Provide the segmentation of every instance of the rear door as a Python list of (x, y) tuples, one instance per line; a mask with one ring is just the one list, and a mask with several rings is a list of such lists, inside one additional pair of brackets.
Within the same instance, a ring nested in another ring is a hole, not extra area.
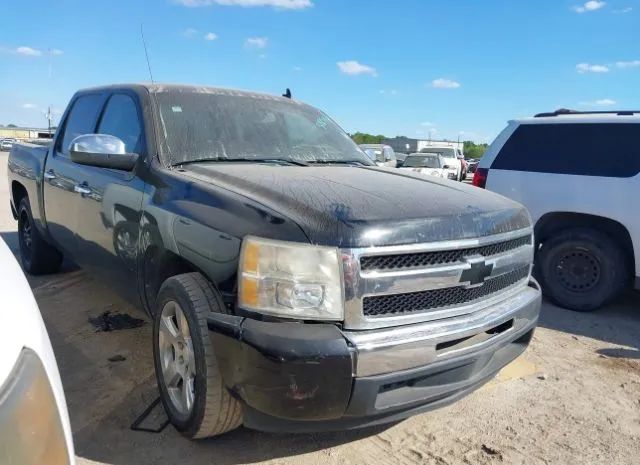
[(77, 235), (79, 220), (79, 205), (81, 198), (78, 191), (82, 189), (81, 182), (81, 167), (70, 160), (69, 155), (69, 148), (72, 140), (79, 135), (93, 132), (105, 95), (98, 93), (79, 95), (72, 103), (62, 124), (61, 132), (46, 160), (43, 184), (45, 217), (49, 233), (58, 246), (77, 261), (78, 257)]
[[(138, 170), (127, 171), (88, 166), (79, 166), (79, 181), (92, 193), (80, 196), (79, 212), (81, 220), (78, 229), (79, 248), (85, 267), (117, 287), (119, 291), (126, 293), (130, 300), (137, 300), (138, 296), (136, 288), (136, 267), (141, 206), (144, 187), (144, 182), (136, 175)], [(136, 153), (140, 155), (138, 166), (143, 163), (146, 152), (146, 147), (141, 108), (136, 94), (123, 91), (109, 95), (97, 125), (96, 133), (116, 136), (124, 142), (127, 153)]]

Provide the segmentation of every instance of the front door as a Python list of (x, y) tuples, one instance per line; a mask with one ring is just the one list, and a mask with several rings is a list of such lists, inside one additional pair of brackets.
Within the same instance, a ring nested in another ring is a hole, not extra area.
[(62, 122), (61, 132), (46, 159), (43, 184), (45, 217), (49, 234), (60, 248), (68, 255), (75, 260), (79, 259), (77, 236), (79, 220), (79, 205), (85, 188), (82, 184), (81, 166), (71, 161), (69, 157), (69, 148), (72, 140), (79, 135), (93, 132), (104, 97), (101, 93), (81, 95), (71, 103), (71, 108)]
[[(115, 286), (131, 300), (137, 301), (138, 295), (136, 284), (136, 267), (141, 206), (144, 187), (144, 182), (137, 176), (135, 167), (131, 172), (98, 167), (78, 165), (81, 184), (86, 187), (89, 193), (80, 195), (78, 235), (78, 248), (85, 267), (91, 270), (92, 275), (99, 276)], [(124, 142), (127, 153), (136, 153), (140, 155), (140, 165), (145, 154), (146, 148), (140, 108), (135, 94), (121, 93), (113, 93), (108, 99), (97, 126), (96, 133), (116, 136)]]

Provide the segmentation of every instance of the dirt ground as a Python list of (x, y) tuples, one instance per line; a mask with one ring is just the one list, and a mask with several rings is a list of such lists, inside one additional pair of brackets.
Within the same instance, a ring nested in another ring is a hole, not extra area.
[[(356, 432), (306, 435), (272, 435), (241, 429), (219, 438), (196, 442), (186, 441), (169, 426), (159, 434), (130, 431), (131, 423), (157, 395), (151, 359), (151, 326), (147, 323), (136, 329), (98, 333), (87, 320), (109, 310), (147, 319), (88, 274), (67, 263), (62, 274), (29, 279), (53, 343), (66, 392), (78, 461), (82, 465), (205, 464), (226, 465), (246, 463), (294, 464), (359, 464), (363, 463), (428, 464), (638, 464), (640, 460), (640, 294), (632, 293), (605, 309), (591, 314), (579, 314), (544, 304), (540, 324), (529, 350), (485, 387), (452, 406), (386, 427)], [(6, 181), (6, 153), (0, 153), (0, 236), (17, 252), (16, 225), (9, 212)], [(125, 361), (109, 362), (113, 355), (122, 355)]]

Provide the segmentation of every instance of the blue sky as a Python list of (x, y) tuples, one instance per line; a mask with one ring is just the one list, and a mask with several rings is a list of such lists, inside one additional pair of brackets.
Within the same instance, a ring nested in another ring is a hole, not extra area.
[(167, 0), (87, 1), (21, 0), (4, 9), (0, 38), (0, 124), (47, 126), (42, 111), (50, 104), (59, 112), (77, 88), (110, 83), (149, 80), (139, 33), (142, 21), (155, 81), (202, 84), (280, 93), (290, 86), (294, 96), (320, 108), (337, 120), (346, 130), (415, 137), (458, 138), (490, 142), (509, 119), (563, 107), (582, 109), (640, 109), (640, 0), (577, 1), (571, 0), (378, 0)]

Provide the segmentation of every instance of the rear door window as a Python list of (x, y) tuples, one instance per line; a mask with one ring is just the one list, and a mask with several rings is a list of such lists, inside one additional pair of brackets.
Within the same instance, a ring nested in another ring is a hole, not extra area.
[(56, 149), (63, 154), (68, 154), (71, 142), (78, 136), (86, 134), (94, 133), (96, 121), (102, 102), (102, 95), (98, 94), (89, 94), (78, 97), (75, 101), (66, 120), (64, 130), (60, 144)]
[(632, 177), (640, 172), (640, 146), (637, 142), (640, 132), (640, 124), (593, 123), (583, 124), (564, 123), (560, 124), (523, 124), (518, 127), (499, 152), (491, 168), (496, 169), (591, 176), (618, 177)]

